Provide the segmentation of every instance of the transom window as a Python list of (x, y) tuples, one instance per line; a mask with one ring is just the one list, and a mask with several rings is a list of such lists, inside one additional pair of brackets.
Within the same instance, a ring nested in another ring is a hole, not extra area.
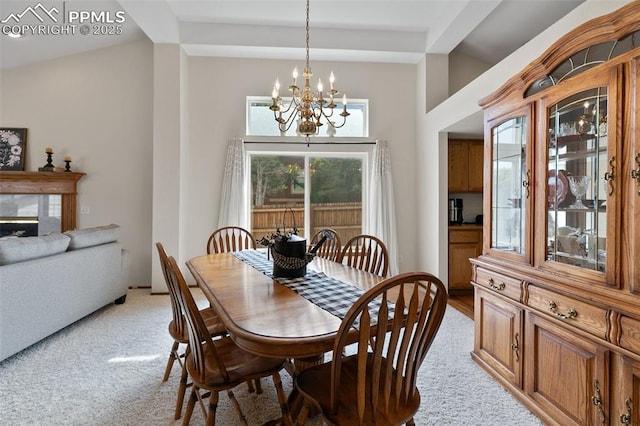
[[(247, 111), (246, 134), (249, 136), (297, 136), (295, 122), (288, 130), (285, 134), (281, 134), (274, 119), (273, 113), (269, 108), (273, 102), (270, 97), (261, 97), (249, 96), (247, 99)], [(328, 126), (326, 124), (320, 127), (318, 137), (325, 137), (346, 138), (363, 137), (368, 137), (368, 100), (348, 100), (347, 110), (350, 114), (344, 126), (336, 129), (335, 135), (326, 134)], [(342, 108), (340, 105), (334, 113), (336, 116), (335, 122), (339, 125), (342, 121), (342, 117), (338, 115)], [(292, 98), (282, 98), (286, 105)]]

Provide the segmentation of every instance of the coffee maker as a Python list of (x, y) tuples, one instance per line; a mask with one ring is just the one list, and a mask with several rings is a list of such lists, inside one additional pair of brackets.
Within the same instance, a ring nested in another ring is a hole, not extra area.
[(462, 224), (463, 220), (463, 212), (462, 214), (463, 206), (463, 198), (449, 198), (448, 203), (448, 219), (450, 225), (457, 225)]

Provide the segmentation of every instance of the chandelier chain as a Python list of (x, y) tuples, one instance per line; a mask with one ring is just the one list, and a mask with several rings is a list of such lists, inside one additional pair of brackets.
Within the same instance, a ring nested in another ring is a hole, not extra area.
[(306, 5), (306, 68), (310, 70), (309, 59), (309, 50), (310, 40), (309, 9), (310, 11), (309, 4), (309, 0), (307, 0)]

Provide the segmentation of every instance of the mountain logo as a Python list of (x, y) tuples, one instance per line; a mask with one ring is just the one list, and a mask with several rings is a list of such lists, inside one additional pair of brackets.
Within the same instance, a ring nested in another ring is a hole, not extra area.
[(55, 6), (48, 10), (41, 4), (43, 3), (38, 3), (35, 7), (29, 6), (25, 8), (23, 12), (19, 13), (12, 13), (7, 16), (4, 20), (0, 21), (0, 23), (5, 24), (12, 20), (16, 23), (18, 23), (26, 16), (32, 15), (42, 23), (44, 23), (46, 16), (55, 23), (59, 22), (56, 16), (59, 14), (59, 10)]

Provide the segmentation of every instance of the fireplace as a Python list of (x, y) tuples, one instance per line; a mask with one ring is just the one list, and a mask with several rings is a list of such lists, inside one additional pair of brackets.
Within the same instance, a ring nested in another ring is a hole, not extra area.
[(38, 217), (0, 217), (0, 237), (15, 235), (16, 236), (38, 236)]
[(86, 174), (73, 172), (35, 172), (13, 171), (0, 171), (0, 234), (9, 234), (16, 229), (25, 233), (43, 235), (53, 232), (62, 232), (76, 228), (77, 220), (77, 183)]

